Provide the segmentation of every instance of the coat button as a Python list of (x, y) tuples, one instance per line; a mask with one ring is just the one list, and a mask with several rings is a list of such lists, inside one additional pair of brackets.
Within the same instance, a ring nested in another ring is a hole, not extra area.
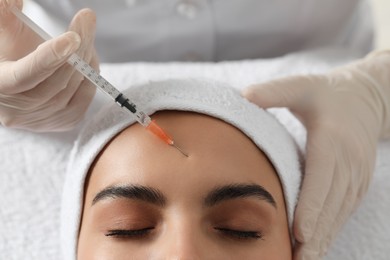
[(179, 2), (176, 7), (176, 10), (178, 14), (188, 19), (195, 19), (199, 11), (199, 7), (192, 1), (188, 0), (184, 0), (180, 2)]

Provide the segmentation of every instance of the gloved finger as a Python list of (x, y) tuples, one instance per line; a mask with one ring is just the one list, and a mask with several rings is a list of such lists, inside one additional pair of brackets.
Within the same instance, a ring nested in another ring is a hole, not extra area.
[(287, 107), (296, 112), (301, 113), (306, 109), (307, 109), (309, 104), (313, 104), (315, 102), (314, 97), (318, 91), (316, 87), (322, 79), (322, 77), (313, 75), (309, 77), (301, 76), (293, 76), (275, 80), (265, 83), (248, 87), (242, 91), (242, 95), (250, 101), (263, 108), (280, 107)]
[(17, 19), (12, 13), (10, 10), (10, 7), (15, 6), (19, 9), (22, 10), (23, 6), (23, 0), (0, 0), (0, 31), (6, 27), (10, 25), (13, 25)]
[(20, 59), (26, 56), (35, 50), (39, 45), (43, 43), (43, 39), (36, 33), (26, 25), (12, 13), (12, 8), (21, 9), (23, 4), (18, 1), (10, 1), (9, 0), (10, 4), (3, 4), (8, 7), (5, 9), (1, 9), (0, 13), (0, 20), (2, 20), (0, 23), (0, 61), (15, 61)]
[[(67, 131), (73, 129), (83, 118), (96, 92), (96, 88), (87, 80), (83, 80), (81, 84), (72, 84), (72, 88), (66, 88), (60, 93), (43, 109), (44, 113), (42, 113), (42, 109), (36, 116), (39, 119), (32, 122), (24, 127), (31, 129), (36, 132), (59, 131)], [(99, 63), (97, 56), (94, 56), (90, 64), (94, 68), (98, 71)], [(53, 108), (53, 103), (56, 99), (59, 103)]]
[(16, 6), (20, 11), (23, 6), (23, 0), (0, 0), (0, 46), (2, 47), (0, 50), (0, 60), (5, 58), (3, 57), (10, 51), (9, 49), (12, 42), (16, 35), (15, 31), (16, 32), (21, 32), (24, 25), (20, 20), (19, 22), (18, 18), (11, 12), (11, 7)]
[(294, 249), (293, 259), (296, 260), (320, 260), (321, 258), (320, 254), (317, 250), (313, 250), (312, 247), (308, 247), (303, 244), (296, 244), (295, 248)]
[[(83, 79), (83, 75), (79, 73), (70, 65), (64, 65), (52, 75), (33, 89), (16, 95), (10, 96), (10, 98), (4, 102), (10, 105), (14, 102), (18, 104), (18, 108), (22, 110), (33, 111), (31, 110), (40, 109), (48, 103), (55, 104), (51, 101), (60, 101), (55, 98), (61, 93), (69, 88), (73, 87), (74, 90), (70, 89), (70, 91), (75, 91)], [(53, 107), (54, 110), (58, 107)]]
[[(326, 229), (328, 233), (327, 237), (321, 241), (320, 250), (321, 254), (324, 255), (329, 247), (331, 242), (340, 230), (342, 226), (347, 220), (351, 213), (356, 209), (367, 190), (370, 182), (370, 178), (371, 174), (366, 174), (372, 172), (373, 170), (370, 164), (362, 163), (360, 164), (356, 164), (350, 165), (350, 169), (344, 170), (350, 172), (351, 179), (343, 204), (340, 209), (335, 218), (331, 227)], [(346, 161), (354, 161), (365, 162), (367, 156), (375, 156), (375, 147), (369, 149), (369, 144), (360, 146), (355, 148), (353, 154), (355, 160), (350, 158)], [(356, 143), (360, 140), (355, 140)], [(364, 142), (362, 139), (360, 142)]]
[(18, 111), (18, 113), (12, 113), (12, 117), (3, 119), (1, 119), (2, 124), (7, 127), (11, 127), (17, 129), (29, 129), (30, 131), (39, 132), (66, 131), (72, 129), (80, 121), (81, 121), (95, 93), (95, 89), (90, 86), (80, 86), (65, 106), (58, 106), (63, 109), (58, 111), (51, 106), (47, 106), (43, 109), (28, 112), (24, 111)]
[[(81, 77), (74, 76), (69, 82), (67, 87), (62, 91), (52, 98), (48, 104), (48, 106), (56, 109), (56, 112), (65, 109), (69, 104), (75, 95), (79, 95), (81, 94), (85, 96), (89, 97), (94, 95), (96, 91), (96, 87), (88, 80), (83, 77), (82, 74), (78, 73)], [(99, 62), (97, 56), (95, 55), (90, 63), (91, 66), (97, 71), (99, 71)], [(84, 102), (90, 102), (91, 100), (87, 98)], [(85, 88), (85, 90), (78, 91), (81, 88)]]
[[(64, 64), (57, 71), (41, 84), (31, 90), (24, 93), (24, 96), (27, 100), (28, 104), (26, 104), (25, 108), (31, 109), (30, 104), (36, 107), (46, 102), (55, 95), (63, 89), (61, 86), (66, 87), (68, 82), (71, 76), (75, 75), (80, 78), (81, 77), (69, 64)], [(83, 55), (81, 56), (87, 56), (86, 61), (89, 62), (92, 55), (93, 49), (92, 45), (93, 45), (95, 30), (95, 15), (88, 10), (81, 10), (75, 17), (73, 21), (73, 27), (77, 27), (81, 40), (81, 46), (79, 46)]]
[[(316, 229), (310, 240), (303, 243), (299, 243), (295, 245), (294, 251), (294, 255), (293, 260), (313, 259), (322, 259), (326, 252), (329, 246), (331, 241), (334, 237), (338, 229), (336, 231), (333, 221), (329, 221), (329, 219), (332, 220), (330, 216), (327, 220), (327, 228), (324, 230), (320, 229)], [(340, 228), (342, 223), (344, 223), (345, 220), (339, 223), (340, 225), (336, 228)], [(342, 207), (347, 206), (343, 204)]]
[(320, 256), (322, 253), (322, 248), (324, 243), (328, 243), (328, 239), (331, 234), (334, 230), (331, 229), (334, 224), (334, 220), (339, 216), (343, 209), (342, 208), (348, 194), (347, 192), (350, 190), (350, 181), (349, 174), (344, 174), (347, 170), (342, 166), (336, 168), (331, 189), (330, 189), (317, 220), (311, 238), (303, 243), (303, 248), (310, 248), (310, 250), (317, 252)]
[[(71, 24), (70, 29), (77, 33), (81, 39), (81, 43), (78, 49), (77, 54), (82, 58), (88, 63), (90, 63), (92, 57), (92, 53), (94, 53), (94, 40), (96, 28), (96, 19), (94, 13), (88, 9), (84, 9), (77, 13), (74, 18)], [(65, 63), (61, 68), (48, 78), (47, 82), (41, 87), (33, 89), (31, 94), (42, 98), (40, 100), (45, 102), (51, 98), (59, 92), (65, 88), (71, 86), (68, 82), (74, 77), (73, 84), (77, 84), (77, 82), (81, 82), (83, 78), (82, 74), (77, 71), (69, 64)], [(78, 85), (74, 86), (77, 87)]]
[(2, 81), (0, 84), (0, 93), (9, 95), (23, 92), (32, 89), (51, 75), (63, 64), (65, 63), (70, 56), (72, 54), (80, 47), (80, 36), (74, 32), (68, 32), (56, 38), (48, 41), (42, 44), (33, 52), (27, 56), (15, 62), (4, 62), (0, 63), (0, 77)]
[(376, 142), (370, 142), (367, 140), (359, 140), (362, 144), (359, 155), (358, 160), (360, 160), (361, 164), (359, 166), (359, 171), (361, 172), (360, 176), (361, 176), (359, 188), (356, 198), (358, 204), (367, 192), (368, 189), (374, 172), (375, 166), (375, 160), (377, 151), (377, 147), (375, 146)]
[(77, 32), (80, 36), (82, 40), (80, 47), (76, 53), (87, 62), (89, 63), (94, 53), (94, 43), (96, 31), (96, 15), (92, 10), (88, 9), (83, 9), (76, 14), (71, 23), (69, 27), (69, 30)]
[[(66, 63), (43, 82), (33, 89), (23, 93), (24, 96), (28, 104), (23, 107), (26, 109), (32, 109), (39, 107), (47, 102), (55, 96), (65, 88), (73, 87), (70, 92), (75, 91), (83, 78), (82, 74), (77, 71), (69, 64)], [(77, 14), (73, 20), (72, 25), (80, 37), (81, 39), (81, 44), (77, 52), (88, 64), (91, 60), (94, 50), (93, 46), (95, 33), (95, 15), (88, 10), (82, 10)], [(68, 84), (70, 80), (72, 83)], [(71, 85), (76, 84), (78, 85)]]
[[(21, 129), (28, 129), (31, 131), (40, 132), (68, 130), (72, 128), (72, 125), (65, 125), (66, 120), (65, 115), (69, 104), (76, 92), (80, 93), (86, 97), (82, 106), (83, 107), (89, 105), (96, 91), (96, 87), (89, 87), (93, 84), (87, 81), (83, 84), (81, 84), (83, 77), (80, 73), (76, 73), (81, 76), (79, 78), (73, 77), (68, 83), (70, 87), (65, 88), (48, 102), (40, 106), (33, 109), (22, 109), (18, 106), (14, 107), (10, 106), (4, 106), (3, 101), (2, 100), (1, 107), (2, 113), (0, 116), (0, 121), (4, 126)], [(99, 71), (99, 63), (97, 55), (95, 55), (91, 62), (91, 66), (96, 70)], [(70, 112), (69, 110), (68, 116), (73, 117), (75, 116), (81, 119), (85, 111), (75, 112)], [(58, 118), (57, 114), (60, 109), (64, 111), (60, 113), (64, 118)], [(78, 88), (86, 87), (85, 92), (81, 91), (77, 92)], [(6, 98), (15, 99), (15, 96), (11, 96)], [(75, 118), (73, 122), (78, 122)]]
[(77, 90), (68, 104), (66, 108), (58, 112), (53, 120), (50, 121), (50, 125), (51, 129), (45, 130), (56, 131), (66, 131), (72, 129), (83, 119), (84, 115), (88, 108), (92, 100), (95, 93), (96, 88), (92, 87), (88, 82), (84, 81), (82, 85)]
[(21, 93), (8, 96), (2, 100), (2, 105), (10, 108), (14, 108), (20, 110), (32, 111), (38, 109), (43, 105), (47, 103), (59, 93), (63, 90), (69, 85), (69, 81), (75, 76), (72, 75), (78, 75), (79, 81), (80, 83), (83, 77), (80, 73), (74, 73), (74, 68), (67, 64), (65, 64), (45, 80), (32, 89)]
[(333, 241), (335, 237), (338, 233), (343, 225), (347, 220), (351, 213), (355, 207), (355, 201), (357, 193), (356, 189), (355, 189), (351, 186), (350, 186), (347, 192), (344, 200), (339, 212), (333, 222), (331, 226), (326, 229), (328, 233), (325, 238), (321, 241), (321, 243), (319, 247), (320, 255), (323, 256), (325, 255), (330, 245), (331, 241)]
[(336, 158), (333, 153), (332, 140), (328, 137), (328, 133), (321, 129), (311, 129), (308, 131), (307, 152), (305, 171), (299, 198), (295, 212), (294, 223), (294, 234), (296, 239), (301, 242), (305, 242), (311, 238), (312, 234), (315, 230), (317, 219), (320, 215), (327, 197), (332, 187), (335, 168), (336, 166)]
[[(91, 60), (96, 53), (94, 46), (94, 42), (96, 30), (96, 17), (93, 11), (87, 9), (83, 9), (76, 14), (71, 23), (69, 29), (76, 32), (80, 35), (81, 39), (81, 43), (80, 47), (77, 52), (77, 53), (84, 61), (89, 63), (92, 67)], [(66, 80), (67, 88), (71, 88), (67, 93), (75, 92), (84, 78), (84, 76), (72, 67), (67, 64), (63, 66), (70, 68), (71, 77), (68, 84)], [(56, 101), (61, 96), (57, 96), (55, 99)], [(61, 72), (57, 75), (61, 78)]]
[[(322, 254), (324, 245), (330, 242), (328, 240), (333, 231), (331, 226), (334, 226), (334, 220), (338, 217), (343, 210), (343, 206), (345, 206), (346, 199), (351, 199), (347, 196), (353, 187), (351, 184), (351, 170), (348, 165), (344, 164), (350, 158), (345, 158), (344, 151), (336, 149), (334, 150), (328, 150), (328, 152), (334, 154), (335, 158), (339, 159), (341, 163), (337, 164), (334, 170), (334, 175), (331, 187), (327, 195), (319, 214), (313, 215), (317, 219), (314, 226), (311, 231), (313, 231), (310, 237), (306, 236), (300, 248), (295, 252), (296, 256), (296, 259), (305, 259), (305, 254), (308, 252), (316, 252), (320, 257)], [(312, 217), (310, 212), (307, 212), (309, 218)], [(313, 196), (317, 196), (317, 194), (310, 194)]]
[[(83, 9), (76, 14), (71, 23), (69, 29), (73, 30), (79, 34), (82, 40), (81, 45), (77, 53), (83, 60), (91, 65), (97, 71), (99, 71), (99, 63), (94, 46), (94, 42), (96, 29), (96, 17), (93, 11), (87, 9)], [(65, 108), (65, 107), (69, 101), (80, 87), (84, 87), (89, 81), (85, 79), (83, 75), (77, 71), (72, 68), (73, 73), (66, 87), (60, 94), (53, 97), (52, 101), (56, 103), (56, 108)], [(87, 88), (94, 93), (95, 93), (95, 88)]]

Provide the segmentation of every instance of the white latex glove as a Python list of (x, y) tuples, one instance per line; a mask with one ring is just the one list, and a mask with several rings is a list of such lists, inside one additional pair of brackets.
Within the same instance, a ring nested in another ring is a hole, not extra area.
[(11, 0), (0, 0), (0, 123), (8, 127), (26, 129), (33, 131), (64, 131), (73, 128), (83, 117), (95, 93), (96, 89), (66, 62), (70, 55), (76, 52), (97, 70), (99, 66), (98, 59), (94, 47), (96, 17), (92, 11), (85, 9), (80, 11), (74, 18), (70, 25), (69, 31), (49, 41), (43, 43), (42, 39), (15, 17), (9, 10), (9, 6), (16, 5), (21, 9), (23, 1)]
[(299, 76), (287, 77), (251, 87), (243, 91), (243, 95), (252, 102), (264, 108), (279, 107), (287, 107), (303, 122), (308, 132), (306, 151), (305, 173), (298, 203), (295, 214), (294, 235), (298, 242), (294, 254), (294, 259), (320, 259), (326, 252), (332, 240), (350, 215), (357, 206), (367, 190), (373, 173), (378, 139), (390, 134), (390, 52), (383, 52), (373, 54), (364, 59), (343, 67), (336, 69), (325, 75)]

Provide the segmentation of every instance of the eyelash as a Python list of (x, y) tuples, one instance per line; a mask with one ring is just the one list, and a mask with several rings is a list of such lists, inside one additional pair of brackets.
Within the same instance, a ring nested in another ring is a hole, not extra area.
[(111, 237), (126, 238), (141, 238), (149, 234), (154, 228), (143, 228), (145, 229), (131, 230), (110, 230), (105, 236)]
[(220, 232), (229, 237), (236, 239), (244, 240), (255, 239), (263, 239), (263, 236), (261, 232), (253, 231), (246, 231), (234, 230), (226, 228), (213, 228), (216, 230)]
[[(256, 239), (263, 239), (263, 236), (261, 232), (251, 231), (246, 231), (234, 230), (226, 228), (214, 228), (214, 229), (231, 238), (243, 240)], [(141, 238), (146, 236), (155, 228), (143, 228), (145, 229), (133, 230), (110, 230), (105, 236), (109, 237), (126, 238)]]

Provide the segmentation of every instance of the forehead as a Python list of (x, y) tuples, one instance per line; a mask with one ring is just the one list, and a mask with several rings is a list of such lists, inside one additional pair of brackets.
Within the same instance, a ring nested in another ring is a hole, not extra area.
[(182, 187), (210, 188), (214, 186), (237, 182), (258, 183), (264, 186), (269, 186), (270, 192), (279, 193), (274, 189), (275, 185), (280, 188), (279, 181), (273, 168), (267, 158), (249, 138), (236, 128), (218, 119), (196, 113), (169, 111), (163, 111), (152, 116), (162, 128), (172, 136), (178, 146), (188, 154), (188, 158), (172, 147), (167, 145), (139, 125), (130, 126), (114, 138), (106, 147), (97, 159), (95, 166), (91, 172), (90, 183), (100, 189), (110, 185), (125, 183), (136, 183), (158, 187), (162, 190), (178, 189), (178, 183)]

